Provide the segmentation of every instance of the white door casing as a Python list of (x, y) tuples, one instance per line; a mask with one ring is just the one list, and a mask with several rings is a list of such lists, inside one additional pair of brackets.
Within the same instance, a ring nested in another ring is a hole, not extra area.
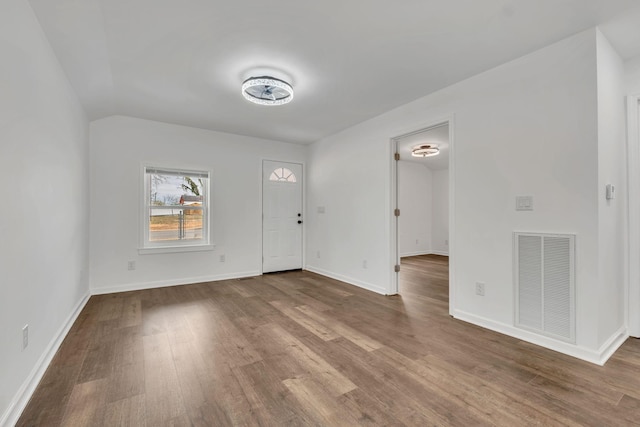
[(302, 196), (302, 181), (303, 175), (302, 164), (263, 160), (263, 273), (298, 269), (302, 269), (302, 235), (303, 225)]
[(627, 263), (628, 267), (626, 296), (627, 302), (627, 324), (629, 336), (640, 337), (640, 195), (640, 93), (627, 96), (627, 140), (628, 204), (628, 230)]
[(449, 235), (448, 239), (449, 249), (449, 314), (453, 316), (456, 309), (455, 252), (455, 146), (454, 140), (455, 118), (453, 113), (452, 114), (431, 120), (421, 125), (413, 126), (397, 136), (391, 137), (389, 147), (390, 171), (391, 171), (389, 208), (388, 213), (390, 220), (389, 237), (390, 235), (391, 273), (388, 294), (392, 295), (398, 293), (398, 274), (394, 270), (394, 265), (400, 265), (400, 260), (398, 244), (398, 217), (394, 215), (394, 211), (398, 206), (398, 189), (397, 162), (396, 157), (398, 140), (407, 136), (423, 132), (429, 129), (445, 124), (449, 125), (449, 163), (448, 167), (449, 173)]

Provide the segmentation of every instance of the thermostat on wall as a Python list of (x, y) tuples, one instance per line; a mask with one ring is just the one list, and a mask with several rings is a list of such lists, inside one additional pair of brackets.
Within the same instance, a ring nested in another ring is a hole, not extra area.
[(533, 200), (532, 196), (517, 196), (516, 199), (516, 210), (519, 211), (532, 211), (533, 209)]

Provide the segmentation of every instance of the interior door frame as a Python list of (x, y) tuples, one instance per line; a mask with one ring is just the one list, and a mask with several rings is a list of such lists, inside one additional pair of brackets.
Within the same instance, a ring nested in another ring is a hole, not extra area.
[(627, 262), (626, 293), (625, 298), (627, 302), (626, 308), (627, 314), (626, 319), (629, 336), (640, 337), (640, 116), (640, 93), (627, 95), (627, 148), (628, 214), (627, 218), (628, 224), (628, 238), (626, 262)]
[(264, 274), (264, 228), (263, 213), (264, 207), (263, 203), (264, 199), (264, 188), (263, 184), (264, 176), (264, 164), (266, 161), (297, 164), (301, 166), (302, 170), (302, 196), (301, 200), (302, 220), (301, 256), (302, 254), (301, 268), (306, 271), (306, 224), (307, 226), (306, 216), (306, 162), (295, 160), (288, 160), (276, 159), (268, 157), (262, 157), (259, 161), (259, 203), (258, 218), (260, 226), (260, 242), (259, 271), (261, 275)]
[(398, 140), (404, 137), (420, 133), (445, 124), (449, 125), (449, 163), (448, 167), (449, 183), (449, 277), (449, 313), (453, 315), (455, 304), (456, 289), (455, 281), (455, 176), (455, 117), (453, 113), (445, 116), (441, 116), (415, 126), (390, 138), (389, 150), (390, 168), (390, 190), (389, 207), (388, 212), (390, 217), (389, 224), (390, 248), (390, 282), (389, 295), (399, 294), (398, 274), (395, 270), (395, 265), (400, 265), (400, 257), (398, 245), (398, 218), (394, 215), (394, 211), (397, 207), (398, 195), (397, 162), (395, 158)]

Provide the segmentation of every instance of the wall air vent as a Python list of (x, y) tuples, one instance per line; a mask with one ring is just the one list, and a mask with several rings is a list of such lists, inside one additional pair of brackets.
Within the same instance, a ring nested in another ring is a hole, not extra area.
[(574, 270), (575, 250), (575, 235), (543, 234), (524, 233), (516, 232), (514, 236), (514, 262), (515, 302), (515, 326), (524, 329), (564, 341), (575, 343), (575, 274)]

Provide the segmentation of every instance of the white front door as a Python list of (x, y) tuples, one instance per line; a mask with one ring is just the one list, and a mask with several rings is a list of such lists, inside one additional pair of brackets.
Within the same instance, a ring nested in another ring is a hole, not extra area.
[(302, 226), (303, 222), (302, 201), (302, 164), (270, 161), (264, 160), (263, 165), (263, 273), (298, 269), (302, 269)]

